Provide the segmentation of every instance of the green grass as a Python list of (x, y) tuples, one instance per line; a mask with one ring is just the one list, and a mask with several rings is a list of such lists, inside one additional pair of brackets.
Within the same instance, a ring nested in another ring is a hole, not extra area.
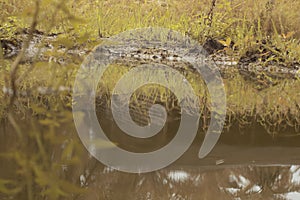
[[(235, 43), (234, 48), (240, 52), (242, 52), (256, 44), (256, 40), (269, 39), (271, 45), (281, 46), (282, 51), (289, 50), (294, 53), (290, 56), (298, 60), (299, 58), (299, 45), (300, 33), (299, 29), (300, 19), (299, 9), (300, 5), (296, 0), (282, 1), (275, 1), (274, 5), (268, 6), (268, 0), (257, 1), (227, 0), (218, 0), (215, 7), (211, 8), (211, 0), (195, 1), (197, 0), (183, 1), (177, 0), (161, 1), (137, 1), (130, 0), (122, 1), (118, 0), (102, 1), (70, 0), (66, 1), (52, 0), (48, 0), (41, 3), (41, 9), (39, 17), (38, 29), (50, 32), (63, 32), (68, 34), (66, 38), (70, 40), (83, 43), (89, 40), (94, 40), (100, 37), (108, 37), (135, 28), (154, 26), (169, 28), (187, 34), (202, 43), (210, 37), (225, 41), (229, 38)], [(28, 27), (32, 16), (32, 12), (34, 5), (34, 0), (9, 1), (7, 0), (0, 4), (3, 11), (0, 15), (1, 23), (1, 31), (5, 33), (2, 37), (11, 37), (11, 32), (15, 31), (16, 27)], [(208, 14), (212, 8), (213, 14), (211, 21), (210, 20)]]

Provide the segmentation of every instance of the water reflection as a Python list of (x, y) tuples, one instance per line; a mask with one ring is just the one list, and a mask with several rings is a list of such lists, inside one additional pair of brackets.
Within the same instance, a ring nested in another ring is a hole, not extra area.
[[(300, 145), (287, 146), (277, 143), (265, 145), (260, 137), (260, 144), (256, 143), (252, 145), (247, 144), (237, 145), (243, 140), (239, 139), (235, 144), (234, 142), (228, 143), (226, 138), (233, 138), (225, 134), (218, 144), (215, 149), (206, 159), (200, 160), (197, 157), (197, 153), (202, 140), (197, 140), (184, 156), (172, 165), (167, 168), (154, 172), (142, 174), (132, 174), (120, 172), (102, 165), (102, 164), (93, 158), (85, 151), (81, 154), (74, 153), (79, 159), (74, 165), (70, 162), (64, 162), (60, 156), (62, 151), (68, 147), (68, 143), (78, 140), (75, 128), (72, 123), (53, 129), (53, 132), (59, 136), (66, 135), (64, 143), (58, 142), (56, 145), (47, 147), (47, 151), (56, 172), (58, 177), (87, 190), (87, 192), (80, 194), (72, 195), (67, 199), (78, 200), (93, 200), (97, 199), (110, 200), (191, 200), (195, 199), (212, 200), (218, 199), (227, 200), (241, 200), (248, 199), (252, 200), (261, 199), (295, 200), (300, 199), (300, 165), (292, 165), (286, 163), (299, 163), (298, 150)], [(10, 127), (5, 126), (1, 126), (5, 132), (0, 132), (0, 148), (1, 152), (5, 152), (15, 144), (16, 138), (14, 132)], [(17, 179), (19, 169), (14, 162), (8, 162), (0, 157), (0, 178), (11, 179)], [(15, 196), (5, 195), (0, 193), (0, 199), (22, 199), (23, 195)], [(32, 151), (28, 152), (31, 157), (35, 157), (37, 147), (32, 146)], [(112, 133), (116, 133), (116, 129), (110, 125), (107, 129)], [(41, 127), (41, 134), (47, 133), (47, 130)], [(273, 161), (284, 165), (270, 165)], [(46, 188), (34, 190), (37, 193)], [(215, 161), (221, 160), (225, 161), (219, 164)], [(41, 198), (37, 195), (37, 199), (48, 199), (45, 197)], [(45, 144), (48, 142), (45, 134)], [(69, 155), (66, 155), (66, 159), (69, 160)], [(24, 126), (29, 125), (24, 122)], [(166, 137), (162, 135), (160, 139)], [(159, 139), (155, 138), (155, 142)], [(56, 166), (60, 166), (59, 170)], [(79, 146), (84, 149), (82, 145)]]
[(212, 167), (204, 169), (200, 167), (195, 168), (186, 166), (179, 169), (169, 168), (146, 174), (129, 174), (116, 171), (106, 167), (97, 169), (90, 178), (90, 182), (86, 185), (90, 190), (89, 194), (81, 197), (81, 199), (109, 199), (170, 199), (174, 200), (197, 199), (276, 199), (299, 199), (300, 195), (300, 166), (244, 166), (226, 167), (222, 168), (218, 167)]

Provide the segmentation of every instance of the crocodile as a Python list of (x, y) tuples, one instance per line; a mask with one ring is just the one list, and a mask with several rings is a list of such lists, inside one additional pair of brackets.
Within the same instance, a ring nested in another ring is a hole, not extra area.
[[(200, 53), (207, 56), (207, 61), (213, 61), (214, 63), (219, 69), (223, 78), (230, 78), (232, 70), (237, 70), (245, 79), (257, 84), (257, 89), (263, 89), (277, 84), (279, 80), (288, 79), (299, 79), (300, 75), (300, 65), (296, 63), (294, 66), (287, 66), (283, 63), (274, 63), (266, 66), (261, 62), (257, 61), (245, 60), (243, 56), (239, 59), (222, 53), (222, 45), (210, 39), (203, 46), (205, 50)], [(119, 62), (129, 65), (135, 65), (139, 63), (146, 63), (157, 62), (173, 66), (179, 70), (184, 71), (186, 67), (181, 67), (184, 65), (188, 65), (188, 64), (181, 55), (174, 54), (173, 48), (177, 48), (179, 47), (162, 48), (158, 45), (155, 47), (140, 47), (135, 45), (138, 41), (130, 40), (125, 48), (127, 49), (117, 49), (116, 45), (113, 49), (107, 49), (112, 56), (116, 56), (117, 55)], [(59, 48), (54, 49), (50, 42), (55, 41), (57, 35), (46, 35), (41, 32), (36, 32), (25, 54), (23, 62), (31, 62), (35, 59), (46, 62), (59, 61), (64, 59), (63, 55), (69, 54), (81, 57), (82, 59), (91, 51), (88, 49), (75, 48), (67, 49), (62, 46)], [(22, 40), (9, 41), (7, 40), (1, 40), (1, 45), (3, 49), (4, 58), (11, 59), (19, 53), (21, 49)], [(62, 52), (62, 59), (46, 56), (47, 52), (51, 52), (54, 51), (58, 51)], [(20, 38), (26, 39), (26, 34)], [(124, 48), (124, 44), (119, 47)], [(41, 41), (46, 38), (45, 42)], [(71, 58), (68, 62), (72, 62)]]
[[(262, 79), (266, 80), (288, 78), (299, 78), (300, 64), (296, 64), (288, 67), (283, 62), (270, 64), (266, 66), (264, 63), (257, 61), (245, 60), (243, 55), (239, 60), (223, 53), (220, 45), (217, 45), (219, 51), (212, 50), (213, 47), (208, 45), (212, 42), (203, 44), (205, 51), (208, 52), (208, 59), (213, 60), (215, 64), (219, 67), (222, 72), (224, 72), (228, 69), (236, 68), (246, 79), (257, 80), (263, 81)], [(174, 64), (174, 63), (182, 61), (182, 56), (174, 54), (167, 49), (144, 48), (138, 49), (130, 47), (127, 47), (135, 50), (129, 52), (131, 53), (122, 54), (122, 59), (132, 61), (134, 60), (143, 62), (144, 61), (156, 61)], [(57, 35), (49, 35), (45, 36), (41, 32), (35, 33), (34, 38), (26, 52), (23, 62), (30, 62), (36, 59), (47, 62), (59, 60), (61, 59), (47, 56), (44, 55), (54, 50), (51, 42), (55, 41)], [(20, 51), (22, 46), (22, 40), (16, 40), (12, 41), (6, 40), (1, 40), (1, 46), (3, 49), (4, 58), (11, 59), (17, 55)], [(67, 49), (62, 46), (55, 51), (60, 51), (66, 54), (76, 55), (82, 57), (86, 56), (91, 50), (76, 48)], [(44, 36), (47, 42), (43, 45), (41, 45), (42, 39)], [(134, 44), (135, 40), (130, 42)], [(36, 57), (37, 53), (41, 54)], [(26, 39), (26, 36), (22, 37)]]
[[(282, 80), (287, 79), (300, 79), (300, 64), (296, 63), (292, 66), (287, 66), (283, 63), (270, 63), (265, 66), (264, 63), (258, 61), (254, 62), (246, 62), (241, 59), (234, 58), (225, 54), (220, 51), (212, 54), (207, 54), (206, 49), (201, 52), (199, 56), (205, 56), (204, 61), (208, 63), (213, 62), (212, 64), (218, 68), (223, 78), (230, 78), (233, 70), (238, 71), (241, 76), (246, 80), (249, 80), (257, 85), (256, 89), (263, 89), (275, 85)], [(184, 71), (187, 70), (186, 66), (192, 68), (182, 55), (175, 54), (172, 48), (178, 50), (178, 47), (165, 48), (155, 47), (145, 47), (143, 48), (132, 45), (133, 46), (128, 45), (126, 50), (113, 47), (116, 49), (109, 49), (108, 54), (121, 58), (118, 60), (124, 64), (136, 66), (138, 64), (149, 63), (153, 62), (166, 64), (172, 66), (180, 71)], [(183, 55), (187, 55), (187, 53), (182, 49)], [(198, 56), (195, 54), (191, 54), (187, 56)], [(124, 46), (120, 47), (124, 49)]]

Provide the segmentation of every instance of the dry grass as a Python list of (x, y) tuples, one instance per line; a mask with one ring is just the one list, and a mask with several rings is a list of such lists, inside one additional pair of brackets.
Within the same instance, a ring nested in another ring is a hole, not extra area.
[[(93, 34), (98, 34), (99, 29), (103, 36), (110, 36), (132, 28), (154, 26), (160, 26), (174, 29), (182, 32), (191, 34), (193, 37), (202, 39), (208, 36), (223, 38), (228, 36), (236, 39), (240, 30), (245, 28), (248, 33), (251, 29), (255, 29), (256, 34), (267, 35), (271, 36), (275, 33), (273, 29), (272, 20), (279, 34), (286, 34), (290, 32), (295, 32), (294, 37), (299, 38), (300, 34), (299, 30), (300, 18), (299, 10), (300, 6), (299, 2), (295, 0), (286, 0), (282, 1), (270, 0), (253, 1), (247, 0), (223, 0), (217, 1), (216, 5), (213, 9), (213, 17), (212, 27), (207, 28), (207, 15), (211, 8), (211, 0), (196, 1), (194, 0), (184, 1), (179, 0), (151, 1), (138, 1), (131, 0), (121, 1), (119, 0), (101, 1), (72, 0), (64, 1), (63, 5), (59, 0), (48, 0), (42, 2), (42, 9), (40, 18), (40, 22), (55, 20), (55, 28), (66, 31), (73, 26), (79, 25), (86, 27), (85, 31), (89, 31)], [(15, 16), (21, 19), (25, 26), (32, 13), (32, 8), (34, 4), (34, 0), (10, 1), (6, 0), (0, 4), (3, 11), (0, 16), (1, 19), (4, 23), (8, 17)], [(53, 19), (49, 16), (57, 7), (60, 10)], [(41, 30), (49, 24), (41, 22), (40, 26)], [(82, 18), (84, 22), (77, 22), (74, 18)], [(275, 2), (272, 5), (267, 2)]]

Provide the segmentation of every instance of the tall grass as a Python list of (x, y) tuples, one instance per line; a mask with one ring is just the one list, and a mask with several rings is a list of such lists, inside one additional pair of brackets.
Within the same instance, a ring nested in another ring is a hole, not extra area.
[[(95, 1), (77, 0), (68, 0), (61, 4), (54, 0), (42, 1), (39, 29), (43, 30), (47, 30), (48, 23), (42, 23), (55, 20), (55, 25), (51, 31), (54, 32), (64, 32), (71, 33), (78, 36), (85, 36), (85, 40), (101, 36), (108, 37), (126, 30), (140, 27), (159, 26), (173, 29), (188, 34), (202, 42), (208, 37), (212, 37), (223, 40), (229, 37), (236, 43), (243, 46), (250, 40), (256, 41), (262, 37), (276, 37), (277, 34), (284, 36), (292, 34), (292, 38), (296, 39), (300, 39), (300, 32), (299, 28), (300, 20), (300, 15), (299, 13), (300, 5), (298, 1), (294, 0), (277, 1), (273, 0), (256, 0), (252, 1), (238, 0), (217, 0), (212, 10), (212, 0), (195, 1), (195, 0), (184, 1), (176, 0), (163, 1), (113, 0), (108, 1), (100, 0)], [(11, 17), (15, 17), (19, 20), (17, 25), (28, 26), (34, 0), (30, 0), (10, 1), (6, 0), (0, 4), (3, 11), (0, 15), (2, 21), (2, 25), (8, 22)], [(60, 11), (52, 19), (51, 14), (57, 7)], [(275, 25), (277, 31), (273, 30)]]

